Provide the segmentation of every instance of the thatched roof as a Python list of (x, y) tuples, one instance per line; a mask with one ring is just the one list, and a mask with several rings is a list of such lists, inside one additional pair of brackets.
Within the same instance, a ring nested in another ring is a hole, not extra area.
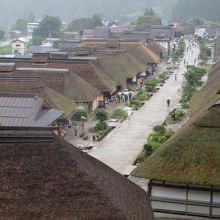
[(151, 50), (152, 51), (157, 54), (160, 53), (165, 53), (166, 51), (166, 49), (157, 42), (153, 40), (150, 40), (147, 45), (147, 48)]
[(16, 64), (14, 63), (0, 63), (0, 72), (10, 72), (15, 70), (16, 68)]
[(64, 112), (64, 114), (63, 118), (67, 118), (73, 114), (73, 113), (76, 109), (77, 108), (77, 104), (73, 101), (67, 97), (62, 94), (61, 94), (50, 88), (45, 86), (39, 90), (40, 95), (45, 99), (45, 101), (50, 107), (55, 108)]
[(146, 47), (143, 43), (139, 42), (121, 42), (121, 48), (125, 48), (129, 50), (133, 55), (134, 56), (138, 59), (145, 62), (145, 64), (150, 63), (148, 64), (154, 63), (152, 64), (157, 64), (160, 60), (160, 58), (152, 51)]
[[(145, 59), (145, 63), (158, 63), (160, 59), (159, 58), (156, 54), (145, 46), (142, 42), (134, 41), (121, 41), (120, 44), (120, 48), (123, 49), (125, 48), (126, 49), (130, 50), (131, 54), (133, 52), (134, 54), (138, 54), (140, 55), (136, 58), (138, 59), (141, 55)], [(92, 40), (90, 41), (89, 40), (81, 42), (80, 46), (82, 47), (87, 46), (101, 46), (105, 48), (106, 48), (107, 42), (109, 41), (98, 41)]]
[(220, 94), (216, 94), (218, 88), (220, 88), (220, 71), (218, 70), (210, 75), (209, 79), (206, 85), (194, 98), (195, 102), (192, 106), (193, 114), (189, 121), (169, 140), (141, 165), (133, 171), (132, 175), (145, 178), (178, 183), (186, 183), (200, 185), (209, 185), (220, 186), (220, 117), (220, 107), (217, 101), (220, 100)]
[(47, 84), (45, 81), (38, 77), (29, 77), (31, 78), (19, 76), (16, 77), (17, 73), (16, 71), (12, 73), (15, 74), (7, 77), (5, 75), (1, 74), (0, 75), (0, 92), (17, 93), (36, 93), (45, 100), (46, 103), (52, 108), (54, 108), (64, 112), (64, 116), (62, 117), (67, 117), (71, 115), (73, 113), (77, 106), (73, 99), (71, 99), (59, 92), (47, 86)]
[(199, 91), (195, 94), (191, 100), (190, 105), (191, 106), (190, 110), (190, 114), (193, 115), (200, 109), (204, 109), (204, 111), (208, 108), (220, 97), (217, 93), (220, 89), (220, 62), (213, 66), (213, 67), (209, 74), (208, 80), (205, 86)]
[(127, 78), (131, 78), (135, 77), (138, 72), (144, 72), (146, 69), (146, 63), (140, 59), (138, 59), (138, 55), (136, 54), (134, 49), (134, 51), (129, 51), (121, 53), (111, 54), (113, 55), (102, 55), (98, 56), (99, 59), (95, 62), (93, 62), (96, 68), (100, 71), (100, 75), (106, 83), (110, 88), (114, 88), (118, 85), (126, 86), (126, 82)]
[(79, 76), (77, 74), (71, 73), (71, 77), (65, 79), (64, 95), (68, 97), (76, 102), (93, 102), (97, 97), (100, 93), (100, 91), (96, 88), (83, 79)]
[(0, 131), (0, 150), (1, 158), (0, 175), (1, 183), (0, 218), (3, 219), (65, 219), (88, 220), (153, 220), (153, 216), (150, 202), (146, 193), (140, 188), (115, 171), (99, 161), (76, 148), (70, 144), (59, 138), (54, 136), (50, 131), (39, 129), (34, 130), (32, 129), (25, 130), (21, 128), (14, 130), (7, 130)]

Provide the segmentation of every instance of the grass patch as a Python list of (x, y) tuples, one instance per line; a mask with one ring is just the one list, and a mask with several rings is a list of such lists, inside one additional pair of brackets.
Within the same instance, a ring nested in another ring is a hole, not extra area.
[(124, 109), (119, 107), (119, 108), (114, 109), (112, 115), (112, 117), (117, 118), (126, 118), (128, 114), (126, 113), (128, 112), (124, 111)]
[(7, 54), (12, 54), (12, 47), (10, 46), (2, 46), (4, 47), (0, 47), (0, 54), (4, 55)]

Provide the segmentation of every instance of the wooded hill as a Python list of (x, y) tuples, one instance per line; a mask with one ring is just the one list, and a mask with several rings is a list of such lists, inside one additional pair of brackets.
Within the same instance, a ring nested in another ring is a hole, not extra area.
[(132, 0), (111, 0), (107, 1), (103, 0), (80, 0), (82, 1), (74, 0), (46, 0), (48, 1), (40, 0), (36, 1), (32, 0), (13, 0), (13, 3), (7, 0), (1, 0), (0, 9), (0, 26), (9, 27), (13, 23), (19, 18), (27, 18), (31, 11), (37, 17), (41, 17), (47, 15), (59, 16), (63, 20), (70, 22), (77, 18), (88, 17), (96, 13), (101, 14), (102, 18), (113, 19), (117, 19), (121, 21), (129, 23), (135, 20), (138, 16), (142, 15), (146, 8), (153, 8), (156, 14), (161, 17), (165, 21), (169, 21), (170, 15), (172, 10), (173, 4), (176, 0), (140, 0), (136, 1)]
[(192, 19), (197, 18), (203, 19), (208, 22), (220, 22), (219, 7), (220, 9), (220, 1), (218, 0), (209, 0), (211, 1), (205, 0), (178, 0), (175, 6), (174, 5), (173, 15), (173, 19), (171, 20), (178, 21), (187, 21)]

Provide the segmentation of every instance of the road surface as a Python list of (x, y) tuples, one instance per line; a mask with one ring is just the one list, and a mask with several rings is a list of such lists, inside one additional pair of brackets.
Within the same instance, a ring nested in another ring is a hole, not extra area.
[[(122, 173), (128, 167), (132, 165), (143, 148), (143, 146), (146, 142), (147, 138), (152, 131), (154, 126), (162, 124), (165, 120), (170, 110), (167, 107), (167, 102), (166, 104), (167, 97), (171, 97), (171, 110), (178, 105), (180, 98), (180, 91), (181, 85), (183, 81), (182, 72), (183, 74), (186, 70), (182, 60), (179, 67), (174, 73), (161, 88), (158, 92), (153, 95), (144, 105), (141, 109), (135, 112), (130, 118), (126, 120), (118, 127), (111, 132), (103, 141), (99, 143), (97, 147), (90, 151), (89, 154), (94, 157), (106, 164), (120, 173)], [(184, 58), (186, 58), (189, 65), (194, 64), (194, 58), (197, 58), (199, 53), (199, 48), (197, 47), (185, 54)], [(174, 74), (177, 74), (177, 82), (175, 79)]]

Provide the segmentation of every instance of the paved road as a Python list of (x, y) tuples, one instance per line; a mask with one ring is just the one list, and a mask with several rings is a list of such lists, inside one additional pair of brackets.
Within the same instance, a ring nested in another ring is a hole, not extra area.
[[(147, 101), (141, 109), (137, 111), (128, 119), (121, 124), (121, 126), (115, 129), (94, 149), (89, 153), (92, 156), (103, 162), (117, 171), (121, 173), (128, 167), (132, 165), (136, 159), (138, 155), (142, 150), (148, 136), (152, 131), (152, 129), (155, 125), (162, 124), (166, 118), (169, 111), (166, 104), (167, 97), (171, 97), (171, 109), (177, 106), (179, 102), (180, 96), (179, 90), (180, 90), (183, 79), (182, 74), (186, 69), (182, 61), (178, 70), (176, 70), (177, 78), (175, 82), (174, 75), (165, 83), (163, 87)], [(187, 64), (194, 64), (194, 58), (198, 56), (199, 52), (199, 48), (194, 48), (193, 53), (190, 51), (186, 54), (184, 58), (187, 58), (189, 63)]]

